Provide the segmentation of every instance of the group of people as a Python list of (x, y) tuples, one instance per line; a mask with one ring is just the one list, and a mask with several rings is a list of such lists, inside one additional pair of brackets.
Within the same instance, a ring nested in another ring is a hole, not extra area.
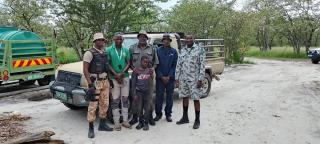
[[(193, 35), (186, 35), (186, 46), (182, 48), (178, 57), (178, 52), (170, 46), (171, 38), (169, 34), (164, 34), (162, 38), (163, 46), (158, 47), (148, 44), (148, 36), (145, 30), (141, 30), (137, 36), (138, 42), (129, 48), (123, 47), (123, 33), (119, 32), (115, 33), (113, 37), (113, 44), (109, 47), (105, 48), (106, 40), (101, 32), (93, 35), (93, 48), (86, 51), (83, 57), (83, 72), (88, 84), (87, 94), (86, 98), (89, 102), (87, 118), (89, 125), (88, 138), (94, 138), (94, 122), (96, 118), (96, 111), (99, 106), (99, 113), (100, 121), (98, 131), (111, 131), (115, 130), (120, 131), (121, 127), (130, 128), (137, 123), (136, 129), (149, 130), (149, 125), (155, 125), (155, 121), (159, 121), (163, 117), (162, 108), (165, 93), (166, 97), (165, 116), (167, 122), (172, 122), (172, 117), (173, 95), (175, 86), (179, 86), (179, 97), (183, 98), (183, 114), (181, 119), (175, 123), (179, 125), (189, 123), (188, 112), (189, 98), (194, 101), (196, 119), (192, 128), (197, 129), (200, 127), (200, 90), (205, 74), (205, 53), (204, 49), (195, 44)], [(114, 123), (114, 127), (110, 128), (106, 123), (107, 112), (109, 105), (109, 91), (111, 91), (111, 106)], [(156, 98), (154, 104), (152, 95), (154, 91), (154, 78), (156, 81)], [(128, 115), (130, 104), (131, 104), (132, 119), (129, 121)], [(132, 96), (132, 102), (129, 104), (129, 91)], [(129, 69), (133, 70), (130, 81), (129, 74)], [(124, 122), (120, 123), (121, 114)], [(156, 116), (152, 117), (154, 108)]]

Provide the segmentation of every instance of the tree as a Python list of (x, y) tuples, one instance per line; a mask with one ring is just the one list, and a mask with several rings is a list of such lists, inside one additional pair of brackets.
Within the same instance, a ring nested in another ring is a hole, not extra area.
[(149, 0), (121, 0), (123, 1), (115, 0), (85, 0), (81, 1), (75, 0), (53, 0), (56, 7), (53, 12), (56, 16), (59, 22), (60, 34), (67, 38), (68, 45), (76, 49), (79, 53), (79, 57), (82, 57), (83, 50), (89, 45), (90, 37), (93, 33), (98, 32), (104, 32), (109, 38), (115, 31), (138, 31), (158, 22), (157, 17), (159, 10), (154, 4), (155, 1)]
[(13, 24), (17, 26), (31, 31), (35, 31), (41, 20), (45, 15), (45, 11), (47, 7), (47, 4), (45, 0), (27, 0), (29, 1), (21, 0), (5, 0), (3, 6), (4, 4), (4, 11), (6, 11), (8, 15), (10, 15), (9, 21), (12, 21)]

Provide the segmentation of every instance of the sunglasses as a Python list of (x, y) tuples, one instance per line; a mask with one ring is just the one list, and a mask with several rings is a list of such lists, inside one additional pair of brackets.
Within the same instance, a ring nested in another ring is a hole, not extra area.
[(105, 41), (105, 39), (98, 39), (95, 41)]

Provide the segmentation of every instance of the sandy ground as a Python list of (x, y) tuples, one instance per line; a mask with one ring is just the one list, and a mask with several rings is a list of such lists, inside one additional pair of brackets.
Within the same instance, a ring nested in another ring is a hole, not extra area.
[(68, 143), (76, 144), (85, 143), (92, 143), (99, 144), (103, 143), (122, 144), (145, 144), (149, 143), (158, 144), (180, 143), (187, 144), (203, 143), (218, 144), (320, 144), (320, 64), (315, 65), (308, 61), (278, 61), (255, 59), (249, 59), (256, 64), (244, 65), (238, 65), (226, 68), (224, 73), (221, 77), (221, 81), (212, 83), (212, 90), (209, 97), (201, 100), (201, 128), (193, 131), (192, 126), (194, 119), (194, 111), (192, 102), (189, 111), (190, 124), (179, 126), (174, 123), (180, 118), (182, 113), (181, 100), (175, 100), (173, 111), (173, 123), (168, 123), (163, 119), (159, 121), (155, 127), (150, 127), (149, 132), (133, 129), (124, 129), (119, 132), (98, 132), (96, 129), (96, 139), (87, 139), (87, 131), (86, 110), (74, 111), (70, 110), (65, 107), (59, 101), (52, 99), (39, 102), (29, 102), (25, 100), (17, 100), (13, 101), (3, 100), (0, 101), (0, 112), (11, 111), (17, 110), (24, 114), (34, 117), (26, 123), (28, 131), (53, 130), (56, 134), (54, 138), (65, 140)]

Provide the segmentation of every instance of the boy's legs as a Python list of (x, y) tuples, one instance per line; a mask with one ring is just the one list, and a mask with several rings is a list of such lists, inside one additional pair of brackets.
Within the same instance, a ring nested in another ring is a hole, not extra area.
[(146, 90), (148, 91), (144, 91), (143, 94), (143, 101), (142, 105), (143, 103), (144, 115), (144, 119), (145, 121), (143, 130), (149, 130), (149, 126), (148, 125), (149, 123), (149, 119), (151, 114), (149, 114), (153, 111), (151, 111), (152, 97), (150, 90)]
[(139, 123), (136, 127), (136, 129), (140, 129), (144, 126), (144, 122), (143, 107), (143, 97), (144, 93), (142, 91), (138, 90), (136, 92), (137, 97), (136, 95), (137, 99), (136, 97), (137, 101), (137, 107), (138, 105), (137, 110), (138, 114), (137, 112), (139, 119)]

